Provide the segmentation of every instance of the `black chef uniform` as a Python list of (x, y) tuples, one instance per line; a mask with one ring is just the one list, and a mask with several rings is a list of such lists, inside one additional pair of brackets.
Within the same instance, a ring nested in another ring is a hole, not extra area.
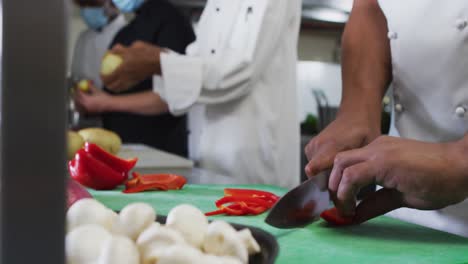
[[(196, 39), (191, 25), (187, 18), (182, 15), (173, 5), (164, 0), (147, 0), (136, 12), (135, 18), (126, 26), (119, 31), (111, 44), (110, 48), (117, 44), (121, 44), (127, 46), (138, 40), (154, 44), (164, 48), (168, 48), (179, 53), (184, 53), (186, 47)], [(120, 135), (124, 143), (141, 143), (166, 151), (186, 157), (188, 154), (188, 145), (187, 116), (176, 117), (170, 114), (147, 116), (129, 113), (113, 112), (103, 114), (103, 124), (104, 128), (114, 131)], [(135, 93), (152, 90), (153, 85), (152, 76), (123, 93), (114, 93), (106, 88), (103, 88), (111, 94), (120, 95)]]

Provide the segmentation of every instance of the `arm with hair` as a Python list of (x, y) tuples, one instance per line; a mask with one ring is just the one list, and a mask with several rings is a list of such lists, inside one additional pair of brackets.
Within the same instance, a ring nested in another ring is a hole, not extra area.
[(383, 97), (391, 80), (391, 59), (389, 42), (387, 36), (387, 24), (386, 19), (376, 0), (356, 0), (343, 36), (342, 70), (343, 88), (343, 95), (337, 119), (307, 145), (305, 151), (310, 163), (306, 166), (306, 174), (310, 177), (332, 168), (335, 157), (339, 152), (364, 146), (380, 135), (381, 107)]

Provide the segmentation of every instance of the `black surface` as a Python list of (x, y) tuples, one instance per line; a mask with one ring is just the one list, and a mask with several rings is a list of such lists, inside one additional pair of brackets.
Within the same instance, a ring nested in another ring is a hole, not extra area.
[[(249, 257), (249, 264), (274, 264), (279, 252), (279, 246), (277, 242), (275, 237), (269, 233), (261, 229), (249, 226), (237, 224), (230, 223), (236, 230), (240, 230), (248, 228), (251, 232), (253, 236), (261, 247), (261, 252), (256, 254)], [(158, 216), (157, 221), (162, 224), (165, 224), (166, 220), (166, 216)]]

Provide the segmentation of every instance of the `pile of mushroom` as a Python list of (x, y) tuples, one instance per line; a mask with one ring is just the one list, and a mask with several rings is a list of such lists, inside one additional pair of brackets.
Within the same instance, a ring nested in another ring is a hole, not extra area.
[(67, 211), (67, 225), (66, 250), (67, 264), (165, 264), (169, 263), (178, 264), (192, 263), (223, 264), (243, 264), (248, 263), (249, 255), (260, 252), (260, 247), (248, 229), (237, 231), (228, 223), (221, 221), (214, 221), (210, 223), (200, 210), (190, 205), (180, 205), (172, 209), (169, 213), (164, 226), (155, 221), (157, 217), (155, 210), (149, 205), (144, 203), (134, 203), (127, 206), (118, 214), (103, 205), (96, 200), (87, 198), (77, 202)]

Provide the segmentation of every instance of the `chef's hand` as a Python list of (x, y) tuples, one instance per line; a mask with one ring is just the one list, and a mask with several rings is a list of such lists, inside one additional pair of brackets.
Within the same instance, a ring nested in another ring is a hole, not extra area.
[(113, 47), (110, 52), (122, 56), (123, 62), (111, 75), (101, 75), (101, 78), (105, 86), (112, 91), (119, 92), (127, 90), (145, 79), (149, 78), (153, 75), (161, 73), (160, 64), (160, 58), (161, 48), (151, 44), (140, 41), (135, 41), (131, 46), (127, 47), (118, 44)]
[(105, 92), (101, 90), (96, 88), (93, 84), (90, 84), (90, 88), (89, 92), (83, 92), (77, 89), (74, 97), (75, 103), (79, 112), (83, 113), (96, 114), (106, 112), (107, 106), (111, 100), (112, 96)]
[(362, 147), (367, 144), (380, 135), (380, 128), (379, 124), (374, 124), (363, 115), (340, 115), (318, 135), (312, 139), (304, 150), (309, 161), (305, 169), (306, 174), (309, 178), (323, 172), (332, 169), (335, 157), (338, 153), (343, 151)]
[[(363, 148), (340, 153), (336, 156), (334, 166), (329, 181), (329, 188), (336, 198), (335, 205), (343, 216), (354, 216), (355, 222), (360, 223), (398, 208), (405, 207), (427, 210), (438, 209), (463, 201), (468, 196), (468, 180), (467, 143), (462, 141), (453, 143), (435, 144), (384, 136), (382, 136)], [(375, 183), (384, 187), (384, 188), (366, 198), (356, 207), (356, 196), (360, 188)]]

